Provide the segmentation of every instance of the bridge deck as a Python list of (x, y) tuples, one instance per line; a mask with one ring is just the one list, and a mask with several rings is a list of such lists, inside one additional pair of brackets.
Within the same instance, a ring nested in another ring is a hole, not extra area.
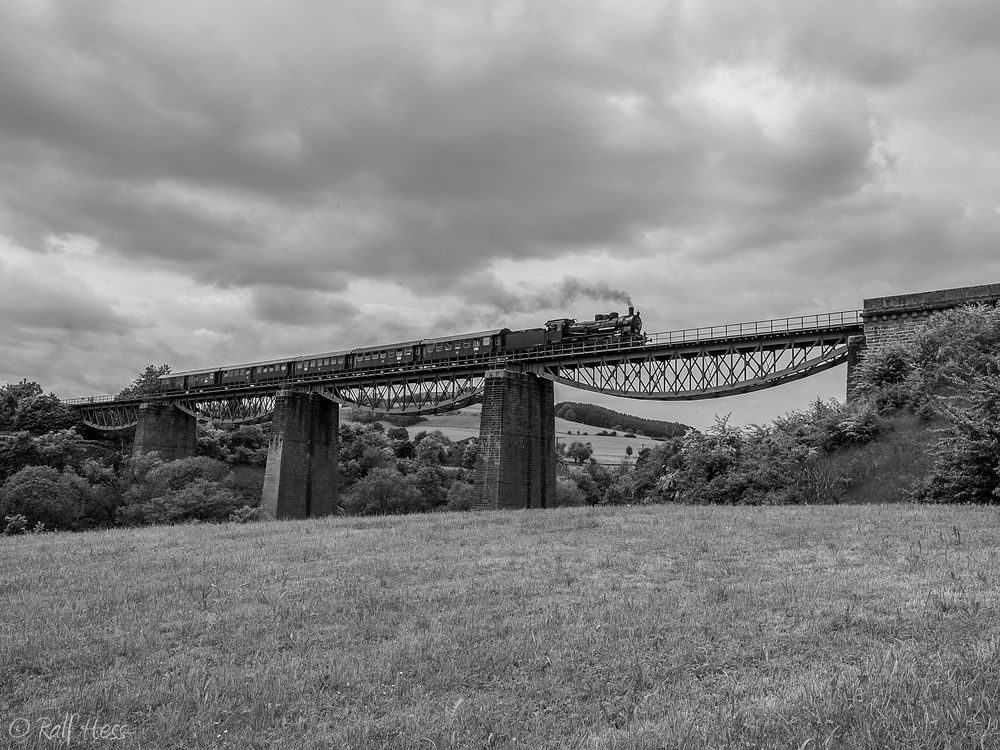
[[(431, 380), (441, 375), (479, 373), (511, 363), (533, 363), (543, 365), (589, 365), (596, 361), (605, 362), (609, 355), (624, 360), (651, 360), (674, 357), (681, 351), (710, 354), (713, 348), (722, 348), (731, 351), (743, 344), (752, 349), (785, 348), (791, 339), (826, 334), (843, 337), (863, 331), (862, 311), (852, 310), (801, 316), (683, 329), (647, 334), (643, 342), (617, 340), (590, 342), (573, 342), (536, 351), (524, 351), (497, 356), (477, 357), (431, 365), (415, 364), (347, 373), (329, 373), (277, 379), (257, 383), (199, 389), (198, 393), (207, 398), (272, 393), (281, 388), (327, 384), (347, 385), (392, 380)], [(117, 399), (113, 394), (63, 400), (68, 405), (89, 408), (111, 407), (138, 403), (144, 399)], [(166, 398), (185, 394), (165, 394)]]

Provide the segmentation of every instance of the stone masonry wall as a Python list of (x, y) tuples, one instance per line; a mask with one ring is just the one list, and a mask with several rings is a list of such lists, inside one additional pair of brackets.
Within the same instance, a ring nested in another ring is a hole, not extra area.
[(320, 395), (291, 391), (279, 391), (276, 397), (262, 496), (261, 516), (268, 519), (301, 518), (328, 515), (336, 511), (338, 478), (337, 473), (339, 406)]
[(555, 463), (554, 390), (552, 382), (531, 374), (507, 369), (499, 369), (487, 373), (480, 425), (480, 453), (477, 460), (474, 503), (473, 508), (481, 509), (518, 508), (536, 508), (552, 506), (555, 500)]
[(982, 303), (994, 304), (1000, 300), (1000, 284), (985, 285), (866, 299), (863, 312), (864, 330), (863, 342), (852, 343), (852, 354), (848, 362), (847, 391), (850, 399), (857, 377), (857, 366), (866, 353), (897, 345), (906, 346), (913, 343), (918, 332), (928, 321), (931, 316), (944, 310), (964, 305)]
[(196, 445), (197, 419), (168, 403), (142, 403), (139, 408), (137, 425), (133, 445), (133, 456), (139, 456), (145, 453), (158, 452), (165, 461), (194, 456)]

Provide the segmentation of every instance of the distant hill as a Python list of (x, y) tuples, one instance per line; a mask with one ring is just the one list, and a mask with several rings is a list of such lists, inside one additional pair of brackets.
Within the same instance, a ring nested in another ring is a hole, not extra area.
[(653, 438), (668, 438), (683, 435), (692, 428), (680, 423), (647, 419), (619, 412), (589, 403), (561, 402), (555, 405), (555, 415), (566, 420), (612, 430), (640, 434)]

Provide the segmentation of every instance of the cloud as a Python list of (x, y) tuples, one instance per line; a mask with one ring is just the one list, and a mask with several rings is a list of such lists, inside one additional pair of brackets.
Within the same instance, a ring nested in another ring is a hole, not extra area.
[(315, 292), (304, 292), (286, 287), (280, 288), (267, 287), (256, 289), (252, 292), (250, 310), (260, 321), (289, 325), (314, 324), (319, 321), (325, 323), (332, 320), (341, 325), (354, 319), (360, 312), (356, 306), (327, 294)]
[(0, 320), (4, 321), (6, 327), (22, 331), (26, 337), (57, 331), (77, 335), (83, 332), (118, 336), (133, 331), (137, 325), (111, 307), (107, 301), (94, 294), (85, 283), (62, 272), (54, 258), (47, 258), (32, 269), (0, 261)]
[[(636, 299), (649, 326), (665, 328), (857, 306), (863, 297), (1000, 278), (996, 248), (1000, 230), (1000, 139), (993, 93), (1000, 56), (1000, 6), (987, 0), (842, 3), (774, 0), (682, 2), (441, 2), (425, 7), (406, 2), (310, 4), (291, 14), (265, 0), (186, 0), (132, 9), (100, 0), (47, 5), (15, 0), (0, 9), (0, 226), (16, 249), (0, 311), (7, 361), (53, 375), (68, 387), (119, 386), (150, 361), (199, 366), (215, 358), (240, 361), (478, 328), (538, 326), (545, 316), (578, 316)], [(86, 339), (91, 350), (113, 350), (92, 372), (76, 342)], [(53, 238), (71, 237), (89, 249), (74, 256), (53, 250)]]

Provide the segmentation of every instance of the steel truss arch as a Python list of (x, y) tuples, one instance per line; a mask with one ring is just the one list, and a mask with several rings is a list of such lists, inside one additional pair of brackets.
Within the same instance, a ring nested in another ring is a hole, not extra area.
[(201, 396), (190, 396), (173, 400), (173, 405), (192, 416), (226, 424), (251, 424), (265, 421), (272, 416), (275, 404), (275, 393), (261, 392), (228, 395), (216, 394)]
[(841, 364), (848, 359), (847, 335), (747, 342), (735, 341), (665, 352), (651, 352), (643, 356), (613, 355), (575, 362), (545, 364), (539, 371), (541, 376), (567, 386), (606, 394), (635, 399), (670, 401), (708, 399), (757, 391), (813, 375)]
[(88, 427), (105, 432), (119, 431), (134, 428), (138, 422), (139, 401), (115, 402), (111, 401), (99, 402), (95, 401), (91, 404), (81, 404), (76, 406), (80, 415), (80, 421)]
[(441, 413), (461, 408), (482, 401), (485, 373), (481, 370), (462, 372), (430, 372), (414, 377), (413, 373), (405, 377), (375, 379), (363, 382), (333, 383), (313, 386), (313, 390), (341, 404), (365, 407), (388, 414), (424, 415)]

